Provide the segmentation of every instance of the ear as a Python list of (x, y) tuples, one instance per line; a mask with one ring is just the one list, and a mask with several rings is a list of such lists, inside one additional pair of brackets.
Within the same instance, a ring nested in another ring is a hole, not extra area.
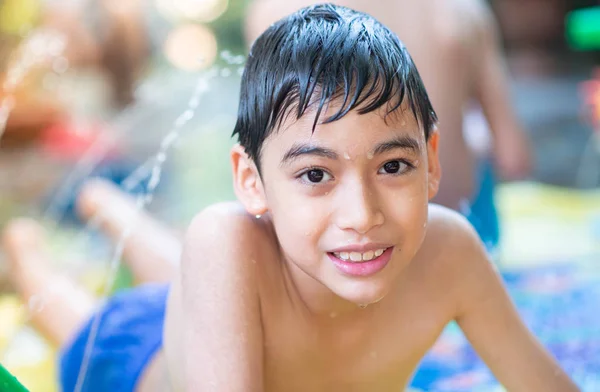
[(231, 149), (230, 155), (233, 173), (234, 186), (234, 190), (238, 200), (242, 203), (249, 214), (254, 215), (263, 215), (267, 210), (267, 206), (265, 194), (261, 179), (257, 168), (254, 162), (249, 157), (241, 145), (237, 144)]
[(437, 128), (435, 128), (430, 135), (427, 144), (428, 166), (428, 196), (429, 200), (433, 199), (437, 195), (442, 172), (441, 166), (439, 160), (439, 153), (438, 149), (440, 136)]

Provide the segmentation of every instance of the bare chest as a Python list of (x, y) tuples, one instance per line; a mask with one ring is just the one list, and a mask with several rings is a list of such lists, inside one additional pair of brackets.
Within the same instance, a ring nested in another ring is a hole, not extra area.
[(381, 316), (375, 316), (369, 325), (354, 326), (333, 320), (331, 325), (316, 327), (306, 320), (294, 317), (293, 311), (282, 315), (264, 324), (265, 342), (264, 350), (265, 366), (265, 382), (267, 391), (364, 391), (377, 392), (392, 391), (396, 392), (404, 390), (421, 358), (436, 340), (444, 326), (444, 321), (424, 314), (415, 310), (404, 314), (404, 322), (400, 322), (400, 318), (392, 318)]

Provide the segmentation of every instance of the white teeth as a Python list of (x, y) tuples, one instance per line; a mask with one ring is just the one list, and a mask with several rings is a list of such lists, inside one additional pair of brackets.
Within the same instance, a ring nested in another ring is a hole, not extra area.
[(385, 249), (379, 249), (374, 251), (368, 251), (363, 253), (357, 252), (334, 252), (335, 256), (345, 261), (357, 262), (364, 261), (369, 261), (382, 255), (385, 251)]
[(362, 254), (357, 252), (351, 252), (350, 255), (350, 260), (353, 261), (362, 261)]
[(368, 261), (373, 259), (374, 257), (374, 252), (372, 251), (368, 251), (362, 254), (362, 260)]

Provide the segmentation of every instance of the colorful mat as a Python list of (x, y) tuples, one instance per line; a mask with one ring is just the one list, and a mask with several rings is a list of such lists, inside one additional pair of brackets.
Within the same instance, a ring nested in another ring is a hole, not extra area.
[[(533, 332), (558, 360), (567, 372), (585, 392), (600, 391), (600, 318), (600, 277), (586, 269), (574, 265), (535, 269), (527, 272), (504, 273), (503, 276), (522, 317)], [(446, 331), (423, 362), (414, 380), (413, 386), (426, 391), (503, 391), (500, 385), (466, 340), (457, 326), (453, 324)]]

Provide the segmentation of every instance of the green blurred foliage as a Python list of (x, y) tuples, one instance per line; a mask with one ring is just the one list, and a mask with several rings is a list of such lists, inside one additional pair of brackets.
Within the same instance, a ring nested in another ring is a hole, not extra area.
[(244, 17), (249, 0), (230, 0), (228, 9), (220, 18), (209, 24), (217, 36), (218, 43), (220, 50), (228, 50), (234, 54), (247, 54), (247, 47), (244, 38), (243, 29)]

